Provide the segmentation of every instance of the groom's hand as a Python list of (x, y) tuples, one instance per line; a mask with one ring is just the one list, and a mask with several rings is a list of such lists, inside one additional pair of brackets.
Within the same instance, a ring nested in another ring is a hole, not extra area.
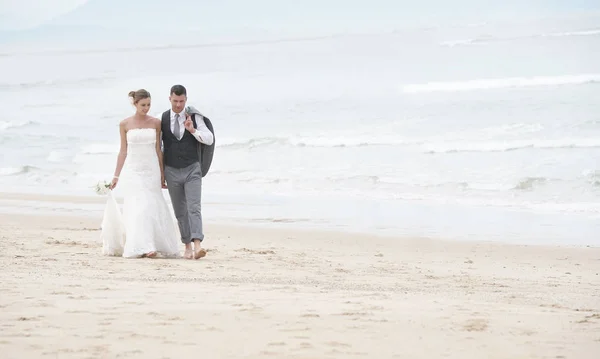
[(193, 127), (193, 123), (191, 119), (190, 115), (188, 115), (186, 116), (186, 120), (184, 123), (185, 129), (186, 129), (191, 133), (193, 134), (195, 132), (195, 128)]

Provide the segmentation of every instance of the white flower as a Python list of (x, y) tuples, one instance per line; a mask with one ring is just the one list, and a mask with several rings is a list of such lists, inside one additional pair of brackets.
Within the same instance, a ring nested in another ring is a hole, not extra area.
[(110, 183), (105, 182), (107, 181), (101, 181), (103, 182), (98, 182), (95, 187), (94, 187), (97, 194), (100, 195), (106, 195), (109, 193), (110, 189)]

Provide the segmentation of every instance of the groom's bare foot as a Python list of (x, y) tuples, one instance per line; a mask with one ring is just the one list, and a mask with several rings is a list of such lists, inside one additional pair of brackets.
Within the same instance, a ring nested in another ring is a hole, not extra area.
[(205, 249), (199, 248), (201, 249), (196, 250), (195, 253), (195, 259), (199, 259), (206, 256), (207, 253)]
[(194, 257), (195, 259), (199, 259), (205, 256), (206, 256), (207, 253), (205, 249), (201, 248), (201, 241), (199, 240), (194, 240)]

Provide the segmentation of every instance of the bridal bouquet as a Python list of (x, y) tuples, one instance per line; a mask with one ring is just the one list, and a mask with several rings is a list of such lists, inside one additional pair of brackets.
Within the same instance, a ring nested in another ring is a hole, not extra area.
[(98, 195), (105, 195), (109, 193), (110, 191), (110, 183), (108, 183), (105, 181), (101, 182), (98, 182), (95, 187), (95, 190)]

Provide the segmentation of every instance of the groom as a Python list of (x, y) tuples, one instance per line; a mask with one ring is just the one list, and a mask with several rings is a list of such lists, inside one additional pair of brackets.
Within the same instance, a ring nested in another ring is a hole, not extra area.
[(202, 179), (207, 173), (211, 163), (214, 149), (214, 135), (211, 122), (192, 106), (186, 108), (187, 94), (186, 88), (181, 85), (175, 85), (171, 88), (169, 98), (171, 105), (171, 109), (164, 112), (161, 119), (163, 152), (164, 176), (167, 184), (163, 183), (163, 188), (167, 187), (181, 234), (181, 240), (185, 245), (185, 252), (184, 257), (188, 259), (198, 259), (206, 256), (206, 251), (200, 246), (204, 238), (201, 211), (201, 201)]

